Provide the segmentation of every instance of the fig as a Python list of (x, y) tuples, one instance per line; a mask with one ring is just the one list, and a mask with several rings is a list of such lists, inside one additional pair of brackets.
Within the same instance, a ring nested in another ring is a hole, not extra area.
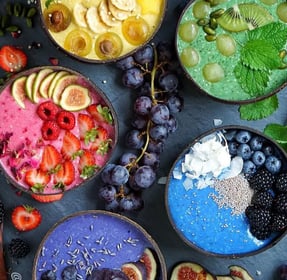
[(147, 275), (147, 280), (153, 280), (156, 278), (157, 270), (157, 263), (155, 259), (154, 254), (150, 248), (146, 248), (143, 253), (143, 254), (140, 259), (140, 262), (144, 263), (145, 267), (146, 267)]
[(246, 269), (243, 268), (243, 267), (235, 265), (233, 265), (229, 266), (229, 268), (231, 277), (235, 280), (253, 280), (253, 279)]
[(182, 262), (175, 266), (172, 272), (170, 280), (179, 280), (183, 279), (188, 280), (196, 280), (200, 279), (211, 280), (215, 280), (216, 278), (206, 269), (200, 265), (196, 263), (190, 262)]
[(147, 279), (146, 275), (146, 269), (145, 265), (141, 262), (140, 261), (136, 262), (132, 262), (123, 264), (121, 268), (122, 272), (127, 275), (128, 279), (131, 280), (145, 280)]
[(39, 71), (34, 81), (32, 96), (34, 103), (38, 103), (40, 98), (41, 98), (40, 90), (39, 89), (42, 82), (47, 75), (53, 72), (53, 70), (49, 68), (44, 68)]
[(25, 87), (26, 93), (29, 99), (33, 102), (33, 88), (34, 82), (36, 78), (37, 74), (38, 73), (34, 72), (30, 74), (29, 74), (26, 80)]
[(43, 79), (39, 88), (40, 95), (44, 98), (48, 98), (48, 90), (51, 83), (57, 73), (58, 72), (53, 72), (49, 74)]
[(15, 100), (20, 107), (24, 109), (25, 109), (25, 106), (24, 101), (26, 98), (26, 93), (25, 86), (27, 78), (26, 76), (23, 76), (18, 78), (13, 82), (12, 87), (12, 95)]

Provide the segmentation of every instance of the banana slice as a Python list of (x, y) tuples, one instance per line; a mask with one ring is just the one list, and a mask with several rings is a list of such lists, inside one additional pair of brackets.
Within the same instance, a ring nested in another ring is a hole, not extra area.
[(117, 7), (112, 4), (111, 0), (108, 0), (108, 8), (112, 15), (112, 16), (118, 20), (122, 21), (128, 18), (131, 14), (131, 12), (130, 11), (126, 11), (118, 9)]
[(103, 33), (107, 31), (108, 27), (108, 26), (103, 23), (100, 18), (97, 7), (93, 6), (89, 8), (88, 9), (86, 15), (86, 20), (89, 28), (95, 33)]
[(76, 3), (74, 6), (73, 11), (73, 16), (75, 21), (78, 26), (87, 28), (86, 15), (88, 9), (84, 6), (84, 5), (80, 3)]
[(135, 9), (136, 5), (136, 0), (110, 0), (113, 5), (119, 9), (125, 11), (133, 11)]
[(114, 27), (120, 25), (121, 21), (117, 20), (111, 13), (108, 8), (107, 0), (102, 0), (99, 5), (98, 9), (101, 20), (107, 25), (111, 27)]

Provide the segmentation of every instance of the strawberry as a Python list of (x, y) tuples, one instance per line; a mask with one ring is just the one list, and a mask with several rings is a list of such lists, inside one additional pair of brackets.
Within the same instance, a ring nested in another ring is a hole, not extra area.
[(85, 179), (93, 175), (97, 167), (95, 164), (95, 159), (93, 154), (90, 150), (84, 149), (79, 161), (78, 168), (79, 172), (81, 177)]
[(92, 116), (96, 122), (106, 122), (111, 124), (113, 121), (112, 116), (108, 107), (104, 106), (103, 108), (101, 104), (92, 104), (88, 106), (86, 110)]
[(42, 126), (41, 129), (42, 136), (44, 140), (51, 140), (49, 141), (55, 140), (58, 138), (61, 131), (60, 128), (55, 121), (51, 120), (48, 120), (44, 121)]
[(75, 179), (75, 171), (74, 166), (72, 162), (67, 160), (68, 161), (64, 161), (64, 162), (59, 169), (54, 175), (54, 178), (55, 188), (59, 188), (64, 189), (64, 187), (70, 185)]
[(20, 49), (13, 46), (6, 45), (1, 48), (0, 53), (0, 67), (4, 70), (8, 72), (18, 72), (27, 66), (27, 55)]
[(66, 131), (63, 138), (63, 142), (61, 150), (61, 152), (64, 158), (69, 159), (73, 159), (78, 155), (80, 154), (81, 150), (81, 142), (72, 132), (68, 131)]
[(42, 157), (40, 164), (40, 170), (46, 172), (51, 173), (55, 173), (58, 169), (62, 160), (62, 156), (58, 150), (52, 145), (46, 145), (44, 148), (43, 154)]
[(42, 218), (41, 214), (39, 210), (33, 207), (26, 205), (19, 205), (13, 209), (11, 219), (12, 217), (12, 222), (16, 229), (20, 231), (28, 231), (34, 229), (40, 225)]
[(55, 194), (44, 195), (36, 194), (31, 194), (31, 197), (39, 202), (44, 203), (48, 203), (60, 200), (63, 198), (64, 194), (62, 193), (59, 193)]
[(57, 123), (61, 129), (70, 130), (74, 128), (75, 124), (75, 117), (73, 113), (64, 110), (59, 112), (56, 118)]
[(78, 116), (78, 122), (80, 139), (85, 141), (83, 142), (87, 145), (90, 143), (88, 142), (93, 142), (96, 136), (95, 126), (92, 117), (86, 114), (79, 113)]
[(42, 192), (47, 184), (49, 183), (50, 179), (50, 175), (43, 171), (38, 169), (31, 169), (27, 171), (26, 171), (24, 179), (27, 184), (31, 187), (32, 191), (37, 192)]
[(94, 142), (92, 142), (90, 149), (97, 152), (98, 154), (105, 155), (108, 151), (112, 140), (110, 139), (108, 139), (108, 133), (106, 129), (100, 126), (97, 129), (97, 136)]

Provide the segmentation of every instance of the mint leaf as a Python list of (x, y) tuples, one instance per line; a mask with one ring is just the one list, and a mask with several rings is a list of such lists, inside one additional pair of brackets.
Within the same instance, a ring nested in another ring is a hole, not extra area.
[(278, 105), (279, 103), (277, 95), (274, 95), (270, 97), (261, 101), (259, 101), (249, 104), (240, 106), (239, 109), (241, 119), (250, 121), (253, 120), (257, 120), (262, 119), (267, 117), (273, 113), (278, 109)]
[(236, 78), (242, 89), (246, 92), (250, 94), (250, 96), (255, 97), (260, 95), (264, 93), (264, 90), (267, 85), (268, 84), (270, 71), (264, 70), (254, 70), (244, 65), (239, 62), (235, 67), (234, 69), (234, 73)]
[(272, 124), (268, 124), (264, 129), (264, 133), (275, 140), (277, 142), (281, 144), (287, 143), (287, 126), (282, 125), (274, 123), (270, 123)]
[(255, 70), (265, 70), (274, 69), (278, 68), (281, 64), (281, 60), (279, 56), (278, 51), (268, 40), (255, 39), (255, 40), (248, 41), (245, 45), (241, 50), (241, 59), (242, 63), (246, 65)]
[(266, 40), (270, 42), (278, 51), (285, 47), (287, 35), (287, 29), (286, 24), (279, 22), (273, 22), (271, 23), (255, 29), (247, 33), (247, 40), (256, 40), (254, 39)]
[(46, 8), (48, 8), (51, 3), (55, 1), (53, 0), (46, 0), (45, 5)]

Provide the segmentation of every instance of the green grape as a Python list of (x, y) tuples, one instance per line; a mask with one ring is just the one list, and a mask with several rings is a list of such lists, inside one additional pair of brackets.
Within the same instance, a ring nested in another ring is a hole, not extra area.
[(205, 65), (204, 66), (202, 70), (203, 75), (206, 81), (213, 83), (219, 82), (220, 81), (224, 78), (225, 74), (223, 68), (217, 63), (209, 63)]
[(287, 2), (284, 2), (280, 3), (277, 7), (277, 8), (276, 12), (280, 20), (286, 23), (287, 23)]
[(277, 1), (277, 0), (261, 0), (262, 3), (268, 5), (272, 5), (278, 2)]
[(210, 11), (210, 3), (203, 0), (199, 0), (195, 2), (193, 6), (193, 14), (195, 18), (200, 19), (205, 18), (209, 15)]
[(236, 51), (236, 43), (234, 39), (231, 35), (227, 34), (219, 34), (216, 38), (216, 46), (218, 50), (221, 54), (225, 56), (229, 56), (233, 55)]
[(183, 49), (182, 53), (181, 51), (180, 59), (184, 66), (187, 67), (193, 67), (198, 64), (199, 60), (199, 55), (197, 51), (192, 47), (186, 47), (188, 48)]
[(198, 33), (199, 27), (196, 22), (192, 21), (186, 21), (188, 22), (181, 23), (178, 30), (179, 35), (183, 41), (188, 42), (192, 42), (196, 37)]

